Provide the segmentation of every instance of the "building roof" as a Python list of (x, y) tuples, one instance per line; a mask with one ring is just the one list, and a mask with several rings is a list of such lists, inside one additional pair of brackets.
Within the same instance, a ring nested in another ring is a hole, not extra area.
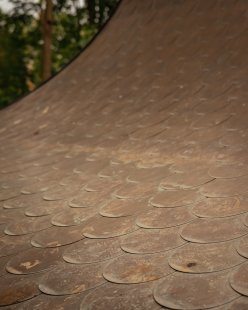
[(1, 309), (89, 309), (129, 309), (192, 309), (243, 310), (248, 308), (248, 100), (247, 78), (248, 74), (248, 2), (241, 0), (182, 1), (178, 0), (123, 0), (113, 18), (87, 49), (59, 74), (34, 92), (0, 113), (0, 299)]

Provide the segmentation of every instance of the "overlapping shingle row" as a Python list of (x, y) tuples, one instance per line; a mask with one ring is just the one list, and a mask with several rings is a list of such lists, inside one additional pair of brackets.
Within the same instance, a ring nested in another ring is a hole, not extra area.
[(243, 310), (248, 308), (248, 170), (247, 162), (248, 114), (246, 78), (248, 66), (247, 54), (248, 50), (248, 5), (244, 0), (206, 1), (148, 0), (142, 1), (124, 0), (113, 18), (93, 43), (69, 66), (56, 77), (20, 102), (1, 112), (0, 143), (1, 154), (0, 161), (0, 309), (192, 309)]

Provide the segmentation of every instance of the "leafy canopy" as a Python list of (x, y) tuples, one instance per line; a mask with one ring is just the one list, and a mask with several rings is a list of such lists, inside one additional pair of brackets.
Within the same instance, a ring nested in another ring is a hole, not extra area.
[[(45, 0), (8, 0), (14, 6), (10, 13), (6, 13), (0, 10), (0, 108), (6, 106), (21, 96), (32, 90), (41, 83), (41, 78), (42, 64), (41, 57), (43, 41), (42, 40), (42, 33), (41, 14), (45, 7)], [(56, 73), (82, 49), (96, 33), (102, 25), (107, 19), (119, 0), (53, 0), (53, 20), (52, 24), (53, 28), (52, 49), (53, 53), (52, 60), (52, 74)]]

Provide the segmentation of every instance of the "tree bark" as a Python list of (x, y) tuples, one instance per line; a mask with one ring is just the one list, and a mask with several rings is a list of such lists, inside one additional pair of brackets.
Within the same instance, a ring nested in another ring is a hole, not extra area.
[(87, 0), (86, 2), (88, 11), (89, 21), (90, 24), (94, 24), (95, 22), (95, 13), (96, 13), (95, 9), (96, 1), (94, 0)]
[(53, 4), (52, 0), (45, 0), (45, 7), (41, 15), (42, 34), (43, 40), (42, 62), (42, 81), (44, 81), (51, 77), (52, 71), (52, 35), (53, 13)]

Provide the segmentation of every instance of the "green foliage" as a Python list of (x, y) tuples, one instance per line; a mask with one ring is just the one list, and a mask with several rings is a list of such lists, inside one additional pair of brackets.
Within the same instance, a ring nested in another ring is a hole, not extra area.
[(78, 10), (76, 13), (77, 15), (68, 14), (67, 12), (61, 12), (55, 15), (54, 21), (53, 40), (53, 73), (57, 72), (62, 67), (67, 63), (85, 46), (98, 30), (96, 26), (88, 23), (84, 23), (83, 20), (86, 14), (85, 10)]
[[(42, 39), (40, 17), (41, 11), (44, 7), (44, 0), (35, 1), (33, 0), (9, 0), (13, 5), (13, 11), (7, 14), (0, 11), (0, 108), (7, 105), (34, 88), (41, 83), (41, 65)], [(83, 0), (54, 0), (53, 25), (53, 42), (52, 46), (53, 54), (53, 73), (57, 72), (77, 54), (89, 41), (96, 33), (102, 25), (108, 18), (113, 8), (115, 7), (118, 0), (90, 0), (86, 1), (86, 5), (82, 6)]]
[(25, 56), (23, 48), (24, 42), (25, 40), (22, 34), (22, 29), (23, 25), (20, 21), (13, 19), (7, 16), (0, 12), (0, 107), (6, 106), (10, 101), (28, 91), (26, 83), (25, 78), (28, 75), (24, 60)]

